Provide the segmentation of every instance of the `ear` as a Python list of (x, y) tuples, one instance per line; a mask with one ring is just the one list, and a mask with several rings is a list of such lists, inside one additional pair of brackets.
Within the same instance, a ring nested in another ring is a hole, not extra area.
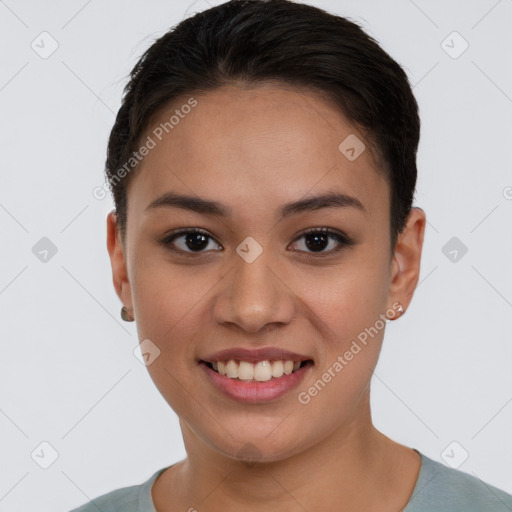
[(111, 262), (114, 288), (123, 305), (132, 310), (131, 288), (128, 276), (127, 267), (119, 229), (117, 225), (117, 216), (114, 210), (107, 215), (107, 247), (110, 257)]
[(406, 225), (403, 231), (399, 234), (394, 252), (391, 270), (388, 307), (391, 308), (393, 304), (397, 302), (401, 304), (405, 313), (411, 301), (419, 279), (421, 256), (423, 244), (426, 221), (426, 214), (421, 208), (413, 207), (408, 217)]

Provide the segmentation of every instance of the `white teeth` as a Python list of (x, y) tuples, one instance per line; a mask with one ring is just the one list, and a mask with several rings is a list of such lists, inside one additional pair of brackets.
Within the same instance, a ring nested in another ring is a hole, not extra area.
[(238, 378), (241, 380), (252, 380), (254, 376), (254, 365), (251, 363), (243, 361), (242, 360), (239, 364), (238, 373)]
[(238, 367), (237, 363), (233, 360), (229, 360), (226, 365), (226, 371), (225, 375), (230, 378), (237, 378), (238, 376)]
[(293, 361), (288, 361), (290, 360), (286, 361), (285, 360), (283, 372), (287, 375), (288, 375), (292, 373), (294, 365)]
[(254, 379), (258, 381), (269, 381), (272, 377), (272, 369), (269, 361), (261, 361), (256, 364), (254, 368)]
[(301, 368), (301, 361), (283, 360), (278, 360), (271, 362), (268, 360), (261, 361), (255, 364), (245, 361), (236, 361), (232, 359), (227, 361), (219, 361), (215, 363), (211, 363), (213, 368), (220, 374), (229, 378), (247, 381), (255, 380), (261, 382), (269, 381), (273, 378), (279, 378), (284, 375), (288, 375)]
[(278, 378), (282, 376), (284, 372), (283, 371), (283, 361), (274, 361), (272, 364), (272, 375), (274, 378)]

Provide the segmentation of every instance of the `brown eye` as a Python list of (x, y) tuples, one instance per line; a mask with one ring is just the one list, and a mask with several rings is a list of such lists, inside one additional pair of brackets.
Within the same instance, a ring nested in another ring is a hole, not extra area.
[[(343, 233), (327, 228), (315, 228), (303, 233), (293, 242), (297, 245), (297, 240), (304, 239), (304, 249), (293, 249), (295, 251), (308, 253), (310, 255), (326, 256), (334, 254), (338, 252), (345, 247), (353, 245), (354, 241)], [(214, 240), (207, 232), (197, 228), (189, 228), (172, 233), (162, 240), (162, 244), (171, 251), (194, 255), (209, 252), (208, 248)], [(213, 246), (210, 250), (216, 250)]]
[[(210, 245), (209, 241), (214, 239), (206, 232), (198, 229), (188, 229), (186, 230), (182, 230), (167, 237), (162, 241), (163, 245), (173, 251), (189, 253), (199, 253), (206, 252), (205, 249)], [(181, 246), (177, 248), (173, 247), (178, 239), (183, 239)]]
[[(353, 245), (353, 240), (342, 233), (328, 228), (315, 228), (301, 234), (296, 240), (305, 239), (304, 245), (306, 249), (304, 251), (312, 254), (327, 255), (333, 254), (339, 252), (343, 247)], [(329, 244), (333, 239), (334, 243)], [(331, 249), (329, 249), (329, 245), (331, 245)]]

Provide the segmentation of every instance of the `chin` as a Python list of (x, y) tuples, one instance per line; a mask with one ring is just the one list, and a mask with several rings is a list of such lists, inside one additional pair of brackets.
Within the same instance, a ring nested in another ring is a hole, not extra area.
[(263, 463), (271, 463), (285, 460), (299, 453), (307, 448), (304, 442), (298, 439), (296, 435), (292, 434), (288, 430), (281, 433), (280, 437), (266, 434), (261, 436), (248, 434), (243, 437), (232, 439), (227, 435), (215, 442), (210, 441), (210, 445), (218, 452), (226, 457), (244, 462), (248, 465), (255, 465)]

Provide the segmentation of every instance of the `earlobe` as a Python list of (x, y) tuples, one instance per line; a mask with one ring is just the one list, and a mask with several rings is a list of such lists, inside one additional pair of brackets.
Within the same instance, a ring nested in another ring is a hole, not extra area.
[(406, 226), (399, 236), (396, 244), (392, 266), (389, 299), (390, 305), (398, 301), (406, 310), (411, 301), (419, 279), (421, 258), (426, 220), (426, 214), (421, 208), (413, 207), (407, 220)]
[(107, 215), (107, 248), (110, 256), (112, 271), (113, 284), (116, 292), (122, 303), (131, 308), (131, 293), (125, 257), (123, 250), (120, 234), (117, 225), (117, 216), (114, 210)]

